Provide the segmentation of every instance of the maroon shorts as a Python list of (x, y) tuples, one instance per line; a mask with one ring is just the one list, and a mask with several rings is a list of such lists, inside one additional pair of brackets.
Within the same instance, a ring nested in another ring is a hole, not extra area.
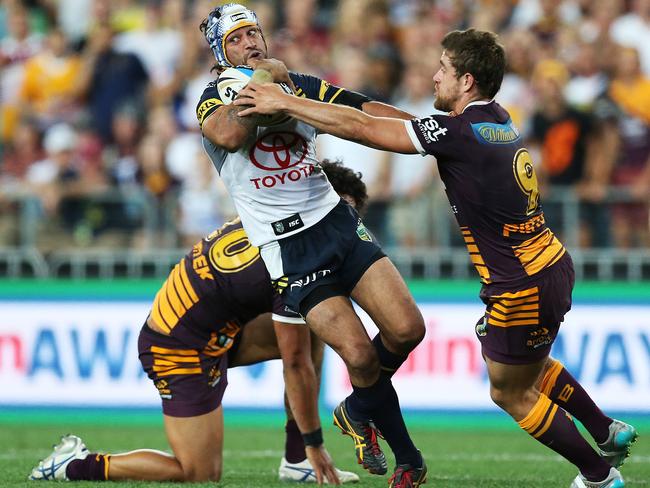
[(541, 360), (549, 354), (565, 314), (571, 309), (571, 296), (575, 280), (572, 260), (568, 253), (538, 278), (533, 277), (529, 283), (513, 290), (506, 290), (493, 285), (485, 286), (481, 291), (481, 298), (487, 306), (484, 316), (476, 324), (476, 334), (482, 345), (482, 354), (493, 361), (508, 364), (530, 364)]
[(157, 388), (162, 400), (163, 413), (173, 417), (190, 417), (202, 415), (212, 411), (220, 405), (227, 385), (227, 376), (228, 354), (222, 354), (215, 356), (200, 350), (190, 348), (177, 339), (154, 331), (145, 324), (140, 333), (138, 343), (139, 357), (144, 370)]

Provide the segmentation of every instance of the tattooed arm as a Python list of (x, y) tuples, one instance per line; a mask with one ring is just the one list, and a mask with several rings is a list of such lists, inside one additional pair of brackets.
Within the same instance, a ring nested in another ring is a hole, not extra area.
[(255, 130), (257, 126), (257, 117), (241, 117), (237, 115), (244, 107), (232, 105), (220, 106), (212, 115), (206, 118), (202, 125), (202, 134), (214, 144), (223, 148), (229, 152), (235, 152), (241, 148), (250, 136), (251, 132)]

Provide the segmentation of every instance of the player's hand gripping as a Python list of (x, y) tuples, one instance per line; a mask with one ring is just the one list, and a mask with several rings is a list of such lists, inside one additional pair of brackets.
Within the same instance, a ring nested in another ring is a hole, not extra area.
[(246, 107), (238, 113), (241, 116), (265, 114), (273, 114), (283, 111), (283, 106), (282, 101), (283, 97), (293, 96), (286, 94), (276, 83), (258, 84), (251, 81), (239, 93), (237, 99), (233, 100), (233, 104)]
[(292, 90), (295, 94), (296, 89), (289, 75), (286, 65), (280, 60), (272, 58), (265, 59), (250, 59), (250, 66), (254, 69), (263, 69), (269, 71), (271, 74), (275, 83), (286, 83)]
[(318, 485), (325, 483), (337, 485), (340, 485), (340, 481), (336, 472), (332, 459), (323, 444), (317, 447), (311, 446), (306, 446), (305, 450), (308, 459), (313, 467)]

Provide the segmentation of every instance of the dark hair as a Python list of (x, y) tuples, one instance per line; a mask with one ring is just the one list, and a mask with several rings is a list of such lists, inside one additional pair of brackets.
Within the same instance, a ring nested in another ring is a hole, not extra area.
[(341, 196), (348, 195), (354, 200), (357, 213), (361, 215), (364, 213), (367, 203), (368, 197), (365, 183), (362, 180), (362, 174), (344, 166), (340, 160), (332, 161), (325, 159), (320, 164), (323, 171), (332, 185), (335, 191)]
[(497, 41), (497, 35), (491, 32), (470, 29), (463, 31), (451, 31), (442, 39), (442, 46), (456, 71), (458, 79), (468, 72), (475, 78), (480, 95), (492, 99), (500, 88), (503, 78), (506, 64), (504, 47)]

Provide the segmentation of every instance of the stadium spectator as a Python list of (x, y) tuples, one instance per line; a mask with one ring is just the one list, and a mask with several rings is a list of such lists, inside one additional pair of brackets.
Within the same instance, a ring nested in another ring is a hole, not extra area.
[[(388, 214), (390, 229), (390, 243), (406, 247), (429, 246), (433, 244), (433, 229), (431, 223), (432, 206), (434, 201), (434, 193), (437, 189), (435, 158), (428, 156), (424, 158), (418, 156), (390, 153), (390, 191), (391, 203)], [(402, 96), (393, 102), (396, 107), (420, 117), (432, 112), (434, 101), (429, 74), (426, 68), (419, 63), (412, 62), (405, 70), (401, 92)]]
[(146, 108), (146, 96), (149, 78), (142, 64), (135, 55), (119, 53), (114, 50), (112, 46), (114, 31), (109, 25), (98, 25), (92, 33), (82, 56), (83, 66), (77, 87), (77, 93), (86, 99), (93, 124), (104, 142), (112, 142), (111, 125), (115, 110), (128, 103), (142, 111)]
[(184, 180), (179, 197), (179, 213), (177, 225), (181, 244), (190, 245), (196, 241), (197, 236), (205, 235), (207, 230), (221, 226), (225, 222), (234, 219), (236, 214), (233, 204), (221, 179), (217, 177), (211, 162), (200, 145), (196, 143), (194, 156), (191, 166), (193, 177)]
[(100, 2), (96, 0), (58, 0), (56, 3), (56, 15), (60, 29), (62, 30), (73, 45), (79, 45), (87, 35), (91, 25), (93, 10), (93, 5)]
[(72, 122), (78, 109), (76, 97), (75, 84), (80, 74), (80, 61), (76, 55), (70, 53), (67, 39), (61, 30), (54, 29), (49, 32), (42, 50), (26, 62), (19, 96), (22, 114), (36, 120), (42, 128), (46, 128), (58, 122)]
[[(40, 245), (45, 249), (52, 250), (60, 246), (71, 245), (87, 246), (92, 241), (95, 223), (90, 211), (90, 199), (106, 190), (106, 181), (100, 169), (84, 164), (77, 151), (78, 137), (77, 132), (69, 125), (60, 123), (53, 126), (45, 132), (43, 144), (48, 157), (31, 165), (26, 174), (26, 181), (39, 197), (42, 207), (45, 230), (39, 233)], [(60, 227), (53, 225), (58, 223)]]
[[(583, 247), (605, 247), (609, 245), (609, 224), (607, 210), (603, 203), (603, 199), (607, 182), (607, 171), (603, 171), (602, 155), (599, 144), (600, 139), (594, 119), (590, 114), (581, 112), (569, 106), (564, 95), (565, 86), (569, 78), (568, 68), (558, 61), (552, 60), (543, 60), (537, 64), (531, 76), (538, 94), (538, 106), (532, 118), (530, 137), (532, 151), (538, 150), (541, 157), (541, 164), (537, 166), (539, 183), (543, 194), (550, 184), (556, 191), (555, 197), (571, 192), (572, 187), (587, 199), (579, 204), (580, 226), (584, 229), (580, 240), (572, 245), (579, 244)], [(552, 229), (568, 229), (568, 223), (564, 223), (563, 203), (555, 201), (546, 201), (544, 205), (544, 217)], [(566, 240), (567, 236), (557, 232), (562, 240)], [(578, 229), (572, 229), (577, 233)]]
[(19, 186), (23, 181), (30, 166), (37, 161), (41, 160), (45, 157), (41, 143), (41, 132), (36, 122), (27, 118), (21, 118), (14, 131), (12, 139), (8, 145), (3, 157), (0, 166), (0, 178), (6, 186), (10, 181), (13, 186)]
[(567, 103), (572, 106), (585, 112), (590, 112), (596, 99), (606, 90), (608, 81), (605, 73), (600, 65), (599, 54), (595, 43), (581, 42), (575, 46), (575, 52), (570, 63), (570, 68), (572, 75), (566, 84), (564, 91)]
[[(153, 247), (154, 243), (169, 248), (174, 246), (175, 240), (167, 230), (173, 228), (173, 220), (170, 210), (170, 203), (169, 198), (175, 196), (180, 182), (171, 175), (165, 164), (165, 146), (162, 140), (151, 133), (143, 138), (139, 145), (136, 157), (138, 168), (138, 179), (147, 195), (152, 197), (148, 200), (152, 203), (152, 214), (147, 215), (147, 227), (149, 232), (144, 236), (140, 235), (135, 238), (136, 246), (142, 248)], [(144, 241), (145, 237), (151, 241)]]
[(17, 2), (7, 8), (6, 12), (8, 36), (0, 38), (0, 142), (5, 142), (11, 139), (13, 131), (19, 117), (19, 95), (22, 82), (25, 62), (40, 51), (43, 42), (42, 35), (31, 30), (29, 23), (29, 12)]
[[(641, 72), (637, 49), (621, 47), (615, 61), (615, 73), (605, 96), (596, 102), (595, 111), (604, 124), (602, 154), (605, 159), (607, 175), (611, 174), (611, 184), (636, 199), (647, 199), (647, 181), (643, 178), (650, 166), (650, 79)], [(615, 245), (620, 248), (641, 247), (650, 248), (650, 228), (647, 202), (616, 203), (612, 210), (612, 229)]]
[[(368, 207), (363, 221), (373, 233), (380, 243), (389, 243), (388, 208), (390, 201), (390, 178), (391, 174), (389, 157), (386, 153), (325, 134), (317, 138), (317, 152), (319, 159), (345, 159), (350, 168), (361, 174), (368, 189), (369, 201)], [(364, 50), (344, 45), (336, 55), (336, 71), (340, 74), (337, 83), (354, 91), (362, 91), (363, 86), (371, 84), (368, 75), (367, 65), (368, 61)]]
[(527, 136), (530, 130), (530, 118), (535, 108), (536, 101), (531, 81), (531, 74), (537, 58), (537, 39), (529, 30), (516, 29), (508, 32), (503, 38), (504, 45), (508, 53), (506, 71), (501, 89), (497, 95), (497, 101), (506, 108), (523, 136)]
[[(177, 18), (171, 24), (165, 13), (175, 2), (168, 0), (164, 1), (148, 2), (145, 5), (144, 25), (126, 31), (115, 36), (113, 45), (116, 52), (135, 54), (145, 68), (152, 90), (160, 89), (173, 81), (176, 71), (180, 68), (182, 57), (191, 55), (187, 45), (184, 45), (184, 30), (181, 24), (177, 24), (184, 19), (184, 11), (176, 12)], [(155, 101), (157, 95), (151, 95)]]
[(13, 136), (0, 158), (0, 245), (8, 246), (27, 245), (33, 245), (36, 229), (31, 228), (27, 229), (25, 225), (21, 225), (20, 219), (28, 212), (32, 215), (38, 215), (34, 198), (30, 193), (25, 182), (27, 172), (32, 165), (45, 157), (41, 143), (41, 134), (35, 123), (25, 119), (21, 119), (13, 132)]
[(611, 25), (610, 30), (610, 34), (612, 41), (623, 46), (635, 48), (639, 54), (641, 70), (646, 77), (650, 77), (650, 0), (632, 0), (632, 10), (624, 15), (616, 19)]

